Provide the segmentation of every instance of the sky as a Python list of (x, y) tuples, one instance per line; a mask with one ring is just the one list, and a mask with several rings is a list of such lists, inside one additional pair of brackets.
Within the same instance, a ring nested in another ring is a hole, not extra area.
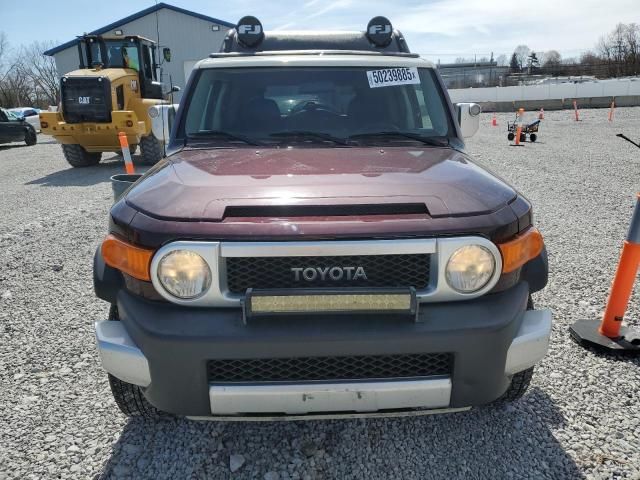
[[(594, 47), (599, 37), (612, 30), (617, 23), (640, 23), (640, 0), (537, 0), (533, 2), (492, 0), (229, 0), (223, 2), (212, 0), (166, 0), (171, 4), (234, 23), (245, 14), (256, 15), (267, 30), (286, 29), (364, 30), (369, 19), (376, 15), (384, 15), (404, 34), (411, 50), (422, 54), (433, 61), (452, 62), (458, 57), (470, 58), (512, 53), (516, 45), (525, 44), (535, 51), (558, 50), (565, 57), (576, 56)], [(0, 0), (0, 31), (4, 31), (13, 47), (36, 40), (48, 40), (63, 43), (84, 32), (96, 29), (154, 4), (154, 0), (30, 0), (26, 1)]]

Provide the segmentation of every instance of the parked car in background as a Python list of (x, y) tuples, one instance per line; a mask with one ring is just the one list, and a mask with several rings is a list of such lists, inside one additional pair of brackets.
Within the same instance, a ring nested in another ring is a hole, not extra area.
[(16, 116), (13, 112), (0, 108), (0, 144), (4, 143), (24, 141), (28, 145), (34, 145), (37, 141), (37, 135), (34, 127), (23, 119)]
[(41, 128), (40, 123), (39, 115), (40, 109), (33, 108), (29, 107), (22, 107), (18, 108), (12, 108), (7, 110), (13, 113), (19, 118), (23, 119), (28, 123), (33, 126), (35, 130), (39, 132)]

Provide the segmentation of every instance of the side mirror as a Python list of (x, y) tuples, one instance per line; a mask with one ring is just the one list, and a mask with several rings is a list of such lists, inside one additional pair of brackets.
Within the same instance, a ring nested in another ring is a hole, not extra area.
[(463, 138), (470, 138), (479, 130), (481, 107), (475, 103), (458, 103), (456, 105), (458, 116), (458, 120)]
[(173, 86), (172, 86), (170, 91), (171, 93), (180, 92), (181, 90), (181, 88), (179, 86), (175, 85)]
[(166, 47), (164, 48), (163, 49), (163, 57), (166, 62), (170, 62), (171, 60), (171, 52), (170, 48)]
[(166, 144), (169, 142), (171, 131), (175, 118), (176, 113), (178, 108), (178, 104), (162, 104), (149, 107), (148, 111), (151, 122), (152, 132), (155, 138)]

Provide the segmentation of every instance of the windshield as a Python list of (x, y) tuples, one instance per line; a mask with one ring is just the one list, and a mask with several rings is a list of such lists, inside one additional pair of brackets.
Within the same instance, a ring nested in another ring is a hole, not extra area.
[[(120, 68), (131, 68), (139, 71), (139, 67), (138, 48), (136, 42), (123, 39), (121, 40), (104, 40), (104, 46), (99, 42), (91, 43), (91, 57), (94, 62), (101, 62), (103, 59), (102, 53), (106, 54), (106, 63), (103, 67)], [(103, 47), (105, 51), (102, 52)]]
[(422, 139), (450, 137), (450, 124), (445, 102), (432, 70), (427, 68), (305, 67), (279, 68), (204, 69), (200, 73), (191, 97), (181, 131), (189, 139), (213, 138), (220, 142), (238, 141), (238, 137), (258, 143), (278, 143), (313, 142), (334, 144), (382, 142), (418, 142)]
[(13, 112), (8, 110), (3, 110), (3, 111), (8, 119), (9, 121), (13, 121), (18, 120), (22, 117)]

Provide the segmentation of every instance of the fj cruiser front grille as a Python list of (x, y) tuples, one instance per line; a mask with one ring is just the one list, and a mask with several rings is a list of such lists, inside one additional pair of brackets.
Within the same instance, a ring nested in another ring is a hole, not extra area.
[[(228, 289), (231, 293), (244, 294), (248, 288), (259, 289), (284, 289), (338, 287), (413, 287), (417, 290), (424, 290), (429, 285), (430, 261), (430, 254), (401, 254), (397, 255), (365, 255), (343, 256), (295, 257), (231, 257), (226, 259)], [(366, 278), (361, 275), (342, 275), (337, 281), (325, 273), (324, 280), (320, 274), (305, 277), (300, 269), (310, 268), (324, 270), (335, 267), (362, 267)]]
[(238, 359), (210, 360), (207, 365), (208, 383), (299, 381), (388, 379), (405, 378), (419, 378), (446, 375), (451, 375), (453, 363), (453, 355), (449, 353), (430, 353), (426, 354), (368, 355), (364, 356), (276, 358), (262, 359)]

